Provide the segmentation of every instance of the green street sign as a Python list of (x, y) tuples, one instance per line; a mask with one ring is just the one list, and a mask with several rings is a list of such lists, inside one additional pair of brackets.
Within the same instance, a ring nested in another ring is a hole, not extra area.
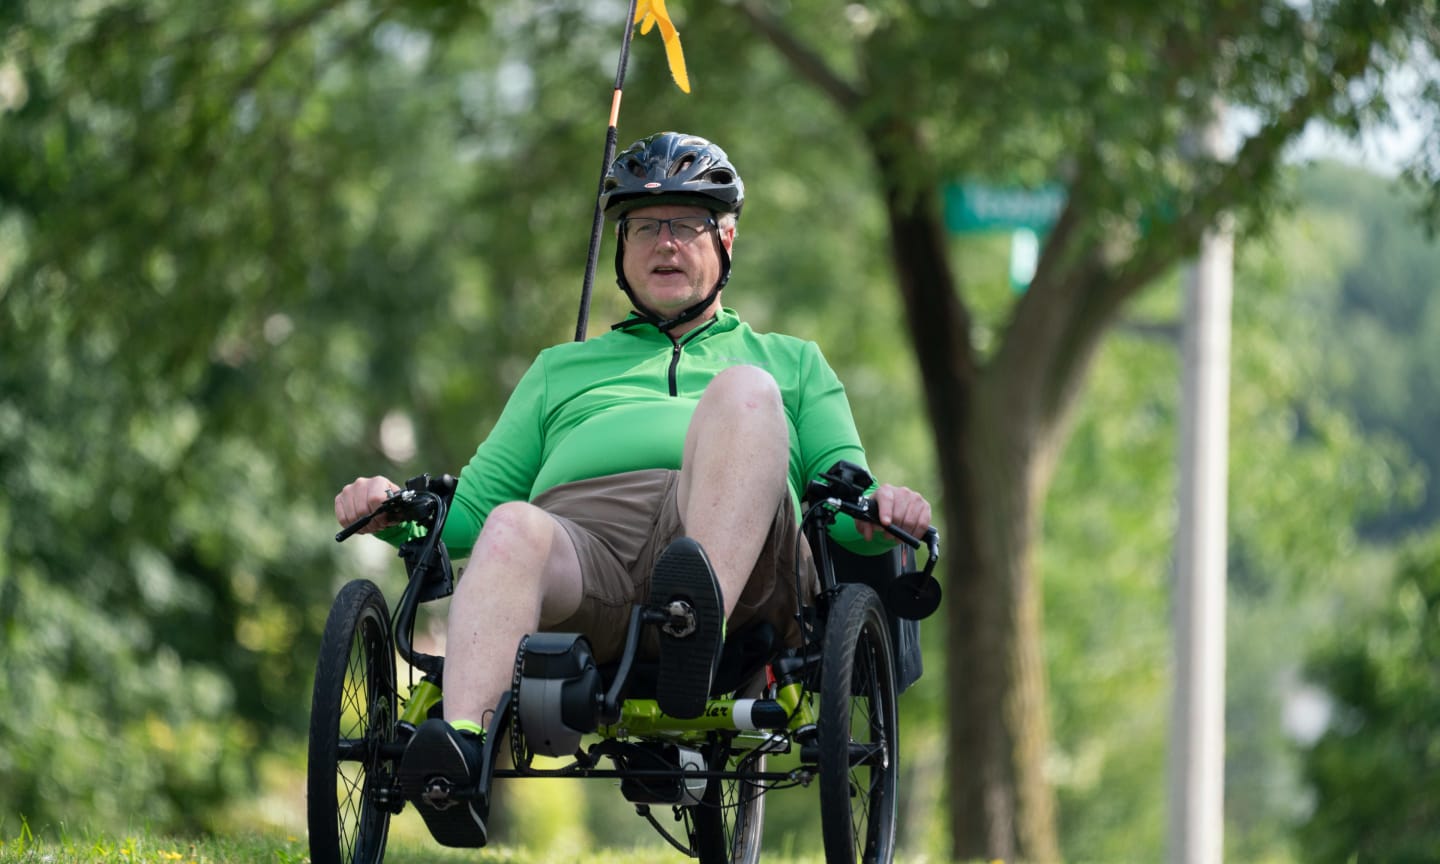
[(1057, 183), (1033, 188), (996, 185), (971, 181), (948, 183), (943, 190), (944, 217), (947, 228), (954, 233), (971, 233), (1025, 229), (1040, 233), (1047, 231), (1057, 219), (1065, 200), (1065, 188)]

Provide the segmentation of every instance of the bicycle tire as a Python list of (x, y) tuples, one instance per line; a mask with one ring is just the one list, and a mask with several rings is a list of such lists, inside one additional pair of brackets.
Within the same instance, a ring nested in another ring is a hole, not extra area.
[[(708, 785), (700, 805), (692, 808), (694, 848), (700, 864), (754, 864), (759, 861), (763, 826), (765, 790), (752, 781), (741, 778), (729, 779), (713, 779)], [(765, 754), (748, 754), (736, 762), (736, 771), (743, 773), (750, 770), (761, 772), (765, 769)]]
[(823, 643), (818, 727), (819, 747), (818, 759), (821, 821), (827, 862), (831, 864), (889, 864), (894, 853), (898, 791), (898, 718), (893, 653), (884, 607), (876, 592), (864, 584), (841, 585), (828, 612)]
[(342, 588), (333, 604), (322, 636), (311, 706), (307, 776), (307, 813), (312, 864), (378, 864), (383, 858), (392, 813), (377, 800), (376, 791), (391, 787), (396, 766), (382, 755), (380, 746), (394, 740), (397, 704), (395, 658), (389, 613), (381, 590), (368, 580), (352, 580)]

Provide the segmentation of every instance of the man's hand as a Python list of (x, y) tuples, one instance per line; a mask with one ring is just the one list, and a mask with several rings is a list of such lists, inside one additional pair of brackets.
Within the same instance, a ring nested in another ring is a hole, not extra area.
[[(335, 497), (335, 514), (340, 526), (347, 526), (374, 511), (393, 492), (401, 488), (384, 476), (358, 478), (344, 487)], [(394, 524), (394, 517), (386, 515), (375, 519), (356, 533), (369, 534)]]
[[(891, 525), (919, 538), (931, 526), (931, 505), (922, 495), (908, 488), (883, 484), (870, 496), (876, 507), (882, 525)], [(870, 522), (856, 520), (856, 526), (861, 535), (868, 541), (877, 533), (883, 533), (883, 529)]]

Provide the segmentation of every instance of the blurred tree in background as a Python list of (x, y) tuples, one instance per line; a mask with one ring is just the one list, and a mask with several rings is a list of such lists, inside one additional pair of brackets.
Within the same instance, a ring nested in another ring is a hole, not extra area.
[(1414, 452), (1430, 481), (1415, 500), (1404, 500), (1365, 523), (1365, 535), (1379, 538), (1400, 538), (1440, 521), (1440, 491), (1433, 482), (1440, 473), (1440, 401), (1432, 397), (1440, 380), (1440, 353), (1432, 349), (1440, 342), (1440, 294), (1436, 274), (1440, 259), (1434, 244), (1427, 242), (1411, 216), (1423, 201), (1413, 190), (1392, 188), (1360, 173), (1330, 169), (1309, 172), (1297, 194), (1336, 228), (1338, 248), (1347, 248), (1350, 261), (1333, 296), (1337, 333), (1348, 342), (1345, 354), (1354, 358), (1348, 369), (1335, 369), (1341, 397), (1365, 427), (1385, 432)]
[(1440, 714), (1440, 532), (1426, 538), (1409, 544), (1395, 571), (1393, 582), (1382, 586), (1382, 598), (1371, 616), (1358, 616), (1338, 626), (1326, 651), (1318, 655), (1309, 673), (1334, 699), (1334, 723), (1305, 755), (1306, 777), (1315, 792), (1314, 812), (1299, 833), (1305, 861), (1430, 861), (1440, 846), (1440, 795), (1433, 781), (1440, 770), (1440, 738), (1435, 731), (1435, 717)]
[[(170, 3), (18, 4), (0, 12), (5, 67), (22, 88), (10, 93), (0, 145), (5, 261), (0, 471), (4, 489), (5, 704), (6, 801), (36, 816), (88, 813), (103, 821), (122, 820), (143, 797), (156, 824), (196, 824), (227, 798), (251, 786), (249, 756), (273, 730), (304, 728), (303, 695), (336, 570), (324, 494), (357, 465), (385, 460), (377, 431), (395, 404), (443, 405), (441, 389), (408, 395), (430, 354), (381, 350), (389, 340), (495, 340), (496, 346), (462, 385), (468, 407), (491, 405), (507, 385), (498, 373), (514, 340), (477, 277), (464, 298), (452, 291), (471, 240), (461, 231), (473, 207), (457, 177), (453, 123), (440, 122), (450, 105), (430, 76), (451, 74), (442, 66), (416, 63), (404, 17), (363, 9), (278, 3), (216, 9)], [(424, 426), (414, 447), (444, 450)]]
[[(571, 337), (624, 3), (265, 0), (218, 9), (168, 0), (17, 1), (0, 7), (0, 629), (6, 663), (0, 681), (0, 814), (123, 823), (140, 799), (155, 825), (203, 827), (255, 783), (254, 760), (269, 736), (301, 732), (317, 633), (338, 582), (374, 566), (376, 544), (334, 548), (330, 496), (355, 474), (453, 470), (467, 459), (536, 349)], [(1427, 36), (1433, 2), (1206, 5), (848, 3), (795, 0), (763, 9), (744, 3), (676, 4), (696, 93), (683, 97), (667, 79), (658, 45), (636, 42), (621, 120), (621, 143), (667, 127), (704, 133), (725, 145), (751, 187), (726, 300), (757, 325), (819, 340), (848, 387), (877, 474), (943, 495), (949, 626), (930, 627), (931, 676), (906, 699), (908, 748), (949, 749), (948, 796), (931, 758), (907, 763), (907, 833), (969, 856), (1148, 855), (1158, 847), (1167, 677), (1165, 613), (1176, 357), (1170, 344), (1144, 335), (1174, 327), (1179, 291), (1165, 279), (1222, 210), (1258, 227), (1275, 211), (1283, 147), (1315, 116), (1356, 131), (1382, 116), (1385, 75)], [(1325, 346), (1342, 320), (1331, 277), (1356, 272), (1352, 227), (1327, 221), (1312, 238), (1278, 238), (1244, 265), (1255, 289), (1238, 293), (1235, 428), (1236, 593), (1257, 610), (1237, 639), (1272, 628), (1310, 579), (1353, 557), (1355, 514), (1405, 490), (1403, 449), (1363, 438), (1329, 400)], [(937, 195), (947, 181), (969, 177), (1009, 183), (1064, 182), (1069, 201), (1024, 295), (1011, 294), (995, 244), (945, 236)], [(1184, 141), (1219, 99), (1249, 108), (1258, 125), (1232, 162), (1198, 162)], [(1276, 710), (1274, 667), (1255, 664), (1237, 711), (1258, 724)], [(598, 290), (591, 325), (597, 332), (625, 313), (618, 291)], [(1371, 425), (1394, 430), (1416, 418), (1390, 402)], [(1040, 573), (1054, 620), (1040, 642)], [(1281, 789), (1238, 816), (1284, 809)], [(612, 248), (607, 242), (596, 283), (608, 285)], [(1050, 782), (1064, 807), (1057, 829)]]
[[(1342, 343), (1352, 321), (1341, 290), (1370, 265), (1361, 227), (1384, 219), (1402, 197), (1372, 173), (1317, 165), (1294, 173), (1287, 191), (1299, 204), (1266, 235), (1242, 244), (1237, 255), (1232, 365), (1227, 700), (1226, 851), (1233, 860), (1289, 860), (1292, 828), (1310, 812), (1297, 749), (1323, 720), (1294, 716), (1311, 694), (1303, 670), (1311, 646), (1328, 643), (1335, 629), (1357, 613), (1357, 598), (1383, 591), (1386, 552), (1365, 546), (1361, 527), (1380, 513), (1406, 510), (1419, 498), (1422, 473), (1392, 427), (1362, 425), (1350, 384), (1369, 364), (1365, 353)], [(1054, 689), (1055, 745), (1050, 769), (1060, 805), (1062, 849), (1081, 860), (1157, 860), (1164, 857), (1166, 751), (1171, 690), (1170, 582), (1178, 408), (1180, 288), (1170, 279), (1136, 305), (1102, 349), (1047, 509), (1041, 570), (1047, 575), (1047, 663)], [(1340, 208), (1310, 190), (1342, 181), (1391, 189)], [(1394, 240), (1397, 253), (1440, 264), (1440, 254), (1412, 221)], [(1390, 353), (1422, 363), (1429, 352), (1422, 332), (1393, 335)], [(1393, 290), (1418, 297), (1431, 291), (1423, 280)]]

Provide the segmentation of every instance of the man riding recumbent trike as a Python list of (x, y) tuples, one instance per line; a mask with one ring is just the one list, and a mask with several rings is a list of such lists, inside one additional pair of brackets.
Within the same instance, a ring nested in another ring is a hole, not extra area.
[[(367, 581), (345, 586), (327, 623), (312, 712), (310, 799), (312, 861), (376, 861), (382, 855), (390, 815), (411, 803), (439, 843), (460, 848), (485, 845), (493, 779), (552, 775), (619, 778), (622, 792), (673, 844), (707, 862), (756, 859), (764, 792), (787, 786), (818, 785), (827, 855), (833, 861), (889, 861), (893, 848), (896, 783), (896, 693), (919, 674), (915, 621), (934, 610), (940, 590), (930, 574), (938, 554), (929, 503), (912, 489), (871, 481), (844, 388), (814, 342), (754, 330), (722, 303), (745, 189), (724, 151), (701, 137), (663, 132), (637, 142), (614, 159), (600, 201), (616, 227), (616, 280), (635, 310), (603, 336), (544, 349), (516, 385), (495, 425), (455, 481), (418, 478), (402, 487), (383, 477), (357, 477), (334, 500), (342, 535), (372, 533), (398, 546), (412, 575), (392, 625), (382, 594)], [(411, 639), (417, 605), (451, 594), (444, 660), (415, 652)], [(917, 574), (887, 535), (930, 552), (925, 571)], [(400, 696), (394, 671), (396, 651), (423, 677)], [(685, 829), (672, 835), (650, 813), (653, 805), (673, 806)], [(464, 578), (454, 579), (446, 549), (469, 550)], [(535, 756), (570, 758), (562, 769), (537, 768)]]
[[(893, 855), (898, 775), (897, 695), (921, 673), (916, 620), (934, 612), (940, 593), (931, 573), (939, 554), (935, 530), (917, 539), (895, 529), (905, 546), (870, 559), (847, 552), (824, 533), (837, 516), (874, 520), (874, 504), (862, 495), (870, 479), (857, 467), (842, 463), (809, 486), (803, 529), (822, 578), (812, 601), (793, 610), (805, 638), (798, 649), (779, 645), (773, 626), (763, 622), (727, 638), (705, 707), (696, 718), (673, 718), (659, 709), (654, 694), (655, 663), (637, 658), (646, 629), (693, 630), (696, 611), (686, 596), (634, 607), (620, 661), (597, 667), (585, 636), (537, 632), (522, 639), (515, 654), (512, 684), (489, 719), (475, 783), (464, 788), (422, 772), (405, 788), (404, 751), (418, 728), (440, 713), (444, 659), (415, 651), (412, 638), (418, 604), (448, 595), (454, 586), (450, 562), (440, 535), (454, 486), (453, 478), (416, 477), (379, 509), (428, 529), (401, 547), (410, 579), (391, 623), (385, 599), (374, 583), (356, 579), (342, 588), (325, 627), (312, 710), (308, 793), (312, 861), (380, 862), (390, 819), (405, 806), (484, 809), (496, 778), (570, 777), (619, 779), (620, 792), (672, 845), (703, 862), (758, 861), (765, 794), (774, 790), (816, 784), (827, 861), (889, 861)], [(396, 677), (395, 653), (423, 676), (401, 692)], [(668, 829), (651, 811), (653, 806), (673, 807), (676, 822)], [(537, 768), (536, 755), (570, 758), (562, 768)], [(916, 572), (911, 548), (929, 547), (924, 569)]]

